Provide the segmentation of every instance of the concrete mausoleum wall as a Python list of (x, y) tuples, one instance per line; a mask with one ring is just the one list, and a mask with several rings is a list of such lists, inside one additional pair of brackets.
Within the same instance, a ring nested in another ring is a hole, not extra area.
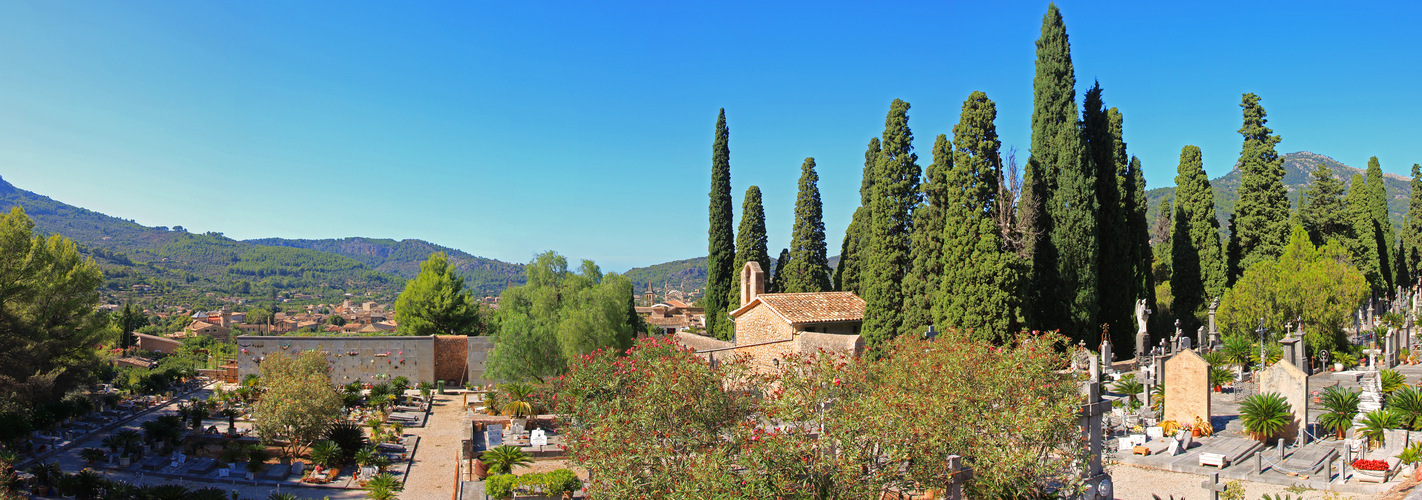
[(487, 366), (487, 360), (494, 347), (494, 338), (483, 336), (469, 336), (466, 340), (466, 351), (467, 382), (477, 386), (489, 384), (494, 381), (484, 379), (483, 375)]
[(436, 359), (434, 355), (435, 338), (430, 336), (321, 337), (270, 336), (238, 336), (238, 379), (250, 374), (257, 374), (259, 361), (273, 355), (292, 355), (311, 350), (322, 352), (331, 366), (330, 374), (334, 384), (342, 385), (357, 381), (372, 383), (386, 382), (400, 376), (405, 376), (414, 384), (420, 382), (434, 382), (435, 378)]
[(1281, 361), (1274, 364), (1260, 373), (1259, 378), (1258, 392), (1262, 394), (1269, 393), (1279, 393), (1291, 407), (1293, 412), (1293, 420), (1289, 426), (1279, 432), (1276, 436), (1290, 441), (1298, 438), (1300, 428), (1308, 419), (1307, 409), (1308, 395), (1308, 377), (1301, 369), (1286, 361)]

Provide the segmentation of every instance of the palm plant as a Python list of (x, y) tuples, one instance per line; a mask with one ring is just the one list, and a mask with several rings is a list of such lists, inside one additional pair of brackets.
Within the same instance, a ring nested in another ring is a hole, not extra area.
[(398, 497), (394, 494), (403, 490), (403, 486), (400, 481), (390, 474), (382, 473), (375, 476), (365, 483), (364, 488), (366, 492), (366, 498), (372, 500), (394, 500)]
[(1422, 461), (1422, 441), (1408, 446), (1396, 457), (1405, 465), (1413, 466), (1414, 470), (1416, 469), (1415, 464), (1420, 461)]
[(1407, 385), (1406, 380), (1404, 375), (1394, 369), (1384, 369), (1379, 374), (1379, 378), (1382, 391), (1387, 395)]
[(219, 454), (220, 461), (230, 464), (234, 464), (246, 460), (248, 455), (247, 448), (238, 446), (229, 446), (223, 448)]
[(297, 500), (300, 498), (298, 496), (292, 493), (273, 493), (267, 497), (267, 500)]
[(1130, 409), (1134, 410), (1143, 403), (1136, 400), (1144, 390), (1143, 384), (1136, 378), (1134, 373), (1123, 376), (1112, 388), (1112, 391), (1127, 395), (1127, 403)]
[(355, 456), (354, 459), (359, 466), (369, 466), (374, 462), (377, 455), (375, 448), (371, 446), (361, 448), (355, 452)]
[(1364, 415), (1361, 423), (1362, 427), (1359, 432), (1368, 442), (1369, 450), (1384, 444), (1386, 430), (1401, 427), (1401, 419), (1398, 414), (1387, 409), (1378, 409)]
[(1261, 441), (1266, 441), (1293, 422), (1292, 409), (1288, 402), (1279, 393), (1263, 393), (1253, 395), (1245, 399), (1240, 408), (1240, 420), (1246, 430), (1253, 437)]
[(227, 419), (229, 425), (228, 432), (229, 436), (235, 434), (235, 419), (242, 414), (234, 408), (225, 408), (217, 413), (218, 416)]
[(1422, 430), (1422, 390), (1409, 386), (1404, 385), (1391, 393), (1387, 398), (1387, 407), (1398, 415), (1401, 423), (1404, 427), (1412, 431)]
[(357, 451), (365, 447), (368, 442), (361, 427), (351, 422), (338, 422), (327, 429), (324, 437), (337, 445), (342, 452), (342, 460), (351, 459)]
[(329, 467), (334, 465), (340, 461), (342, 457), (342, 452), (339, 446), (334, 442), (330, 440), (322, 440), (314, 444), (310, 450), (309, 455), (313, 463), (325, 467)]
[(157, 500), (186, 500), (192, 492), (186, 486), (174, 483), (166, 483), (160, 485), (152, 486), (145, 498), (151, 498)]
[(531, 397), (534, 393), (534, 389), (532, 385), (524, 383), (510, 383), (502, 386), (501, 388), (508, 398), (508, 402), (502, 407), (502, 413), (509, 415), (513, 418), (526, 418), (534, 413)]
[(92, 464), (96, 463), (98, 461), (103, 459), (107, 456), (103, 449), (99, 448), (84, 448), (79, 453), (80, 457)]
[(1234, 379), (1234, 373), (1227, 369), (1220, 366), (1211, 366), (1208, 372), (1209, 386), (1222, 386), (1233, 381)]
[(254, 475), (261, 472), (266, 461), (271, 458), (271, 454), (266, 447), (260, 444), (254, 444), (247, 448), (248, 461), (246, 466), (246, 470)]
[(1229, 364), (1242, 366), (1249, 361), (1254, 350), (1254, 343), (1248, 336), (1240, 334), (1225, 335), (1222, 341), (1222, 348), (1217, 352), (1221, 352)]
[(529, 456), (518, 447), (509, 445), (501, 445), (485, 451), (480, 459), (489, 465), (489, 474), (510, 474), (514, 466), (526, 467), (533, 462)]
[(1346, 389), (1339, 386), (1332, 386), (1324, 390), (1321, 396), (1321, 403), (1327, 411), (1318, 417), (1319, 424), (1325, 429), (1333, 431), (1338, 439), (1343, 439), (1347, 429), (1351, 427), (1354, 419), (1358, 413), (1358, 407), (1360, 403), (1360, 392), (1353, 389)]
[(1252, 349), (1250, 355), (1251, 362), (1262, 369), (1262, 368), (1277, 362), (1282, 359), (1282, 347), (1276, 342), (1270, 342), (1265, 345), (1264, 350), (1265, 358), (1263, 363), (1260, 362), (1260, 352), (1256, 349)]

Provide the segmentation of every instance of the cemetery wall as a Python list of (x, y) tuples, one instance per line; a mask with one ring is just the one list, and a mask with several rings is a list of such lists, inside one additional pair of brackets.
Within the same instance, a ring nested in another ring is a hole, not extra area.
[(414, 383), (441, 380), (457, 384), (469, 382), (479, 385), (488, 383), (482, 377), (488, 353), (493, 347), (493, 339), (488, 337), (442, 336), (363, 336), (341, 337), (253, 336), (238, 336), (237, 341), (239, 351), (237, 369), (239, 378), (259, 373), (259, 362), (270, 355), (292, 355), (311, 350), (323, 352), (329, 364), (333, 383), (341, 385), (357, 381), (373, 383), (385, 382), (404, 375)]

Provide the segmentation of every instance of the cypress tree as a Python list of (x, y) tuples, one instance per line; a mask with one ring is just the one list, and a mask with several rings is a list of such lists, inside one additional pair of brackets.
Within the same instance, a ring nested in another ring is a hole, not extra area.
[(1285, 173), (1282, 160), (1274, 148), (1281, 139), (1266, 126), (1267, 118), (1258, 96), (1252, 93), (1247, 93), (1242, 96), (1243, 124), (1239, 132), (1244, 139), (1238, 163), (1242, 174), (1239, 189), (1239, 200), (1236, 206), (1239, 224), (1233, 228), (1235, 237), (1239, 239), (1240, 256), (1236, 269), (1232, 270), (1231, 281), (1256, 261), (1276, 259), (1281, 255), (1291, 232), (1288, 224), (1290, 203), (1282, 181)]
[(1377, 242), (1380, 274), (1385, 285), (1382, 296), (1392, 296), (1395, 292), (1396, 282), (1393, 275), (1393, 246), (1396, 240), (1395, 232), (1391, 223), (1387, 203), (1387, 195), (1383, 176), (1378, 159), (1374, 156), (1369, 159), (1367, 171), (1367, 182), (1371, 212), (1377, 228), (1375, 235)]
[(735, 254), (733, 227), (733, 208), (731, 194), (729, 163), (729, 134), (723, 107), (717, 119), (712, 159), (712, 173), (709, 212), (709, 237), (707, 281), (704, 299), (706, 330), (708, 334), (729, 331), (718, 324), (726, 319), (728, 293), (730, 288)]
[[(1015, 253), (1005, 251), (996, 219), (999, 176), (1001, 172), (1000, 141), (995, 129), (996, 105), (982, 92), (975, 90), (963, 104), (959, 122), (953, 129), (956, 147), (941, 136), (935, 147), (935, 164), (949, 167), (941, 178), (942, 188), (933, 190), (943, 213), (941, 253), (941, 284), (934, 315), (944, 326), (973, 331), (979, 338), (998, 339), (1015, 328), (1021, 304), (1018, 298), (1023, 262)], [(950, 150), (952, 160), (939, 161)]]
[(940, 134), (936, 138), (932, 153), (932, 161), (925, 171), (925, 180), (921, 187), (924, 199), (914, 211), (914, 220), (910, 251), (911, 267), (904, 280), (905, 316), (900, 334), (911, 334), (923, 331), (928, 326), (935, 323), (934, 308), (938, 300), (943, 277), (944, 253), (943, 246), (946, 198), (953, 186), (947, 185), (949, 173), (953, 168), (953, 146), (944, 134)]
[(775, 267), (771, 276), (770, 282), (767, 286), (767, 293), (783, 293), (785, 285), (786, 274), (782, 272), (791, 262), (790, 252), (788, 248), (783, 248), (775, 264)]
[(1409, 200), (1409, 208), (1405, 218), (1401, 239), (1399, 257), (1399, 268), (1406, 271), (1398, 273), (1407, 278), (1398, 280), (1408, 286), (1412, 285), (1422, 273), (1418, 265), (1422, 262), (1422, 166), (1415, 163), (1412, 167), (1411, 192)]
[(813, 158), (806, 158), (803, 163), (795, 209), (795, 222), (793, 230), (790, 251), (790, 263), (785, 268), (785, 276), (781, 293), (795, 293), (828, 291), (831, 287), (827, 257), (821, 201), (817, 185), (818, 179)]
[(912, 231), (912, 210), (919, 201), (918, 181), (921, 174), (912, 145), (912, 134), (908, 125), (908, 103), (895, 98), (887, 115), (880, 152), (875, 165), (867, 236), (868, 240), (861, 285), (866, 305), (861, 333), (869, 346), (878, 346), (900, 332), (903, 319), (904, 300), (902, 294), (903, 279), (909, 268), (909, 250)]
[(1232, 287), (1235, 281), (1243, 272), (1240, 266), (1242, 253), (1241, 240), (1238, 236), (1238, 217), (1239, 213), (1237, 209), (1229, 215), (1228, 223), (1228, 228), (1230, 232), (1230, 237), (1226, 245), (1226, 281), (1227, 287)]
[[(771, 268), (767, 247), (767, 237), (761, 192), (758, 187), (753, 185), (748, 188), (743, 201), (742, 218), (738, 228), (736, 244), (737, 251), (733, 268), (731, 285), (727, 297), (728, 310), (734, 310), (740, 306), (741, 271), (747, 262), (754, 261), (759, 263), (763, 271), (769, 273)], [(734, 338), (734, 323), (730, 321), (723, 321), (724, 328), (716, 333), (715, 337), (728, 340)]]
[(841, 247), (840, 261), (836, 267), (833, 280), (835, 290), (860, 292), (860, 284), (864, 265), (862, 255), (866, 242), (867, 225), (871, 208), (871, 191), (874, 175), (874, 168), (881, 149), (879, 138), (875, 137), (870, 139), (865, 155), (865, 161), (860, 191), (861, 197), (861, 204), (855, 211)]
[(1195, 146), (1185, 146), (1182, 150), (1178, 171), (1174, 213), (1174, 231), (1172, 235), (1172, 263), (1171, 286), (1174, 302), (1173, 308), (1185, 332), (1194, 332), (1200, 323), (1197, 317), (1212, 298), (1221, 296), (1225, 287), (1226, 275), (1225, 258), (1220, 244), (1218, 220), (1215, 215), (1213, 190), (1203, 169), (1200, 150)]
[(1032, 271), (1029, 323), (1041, 329), (1060, 329), (1068, 335), (1095, 344), (1100, 338), (1093, 324), (1097, 314), (1096, 261), (1099, 248), (1096, 225), (1098, 203), (1094, 194), (1095, 174), (1084, 150), (1075, 98), (1075, 81), (1068, 39), (1060, 12), (1053, 3), (1044, 18), (1037, 49), (1031, 155), (1024, 176), (1027, 187), (1027, 209), (1034, 227), (1028, 233), (1038, 235), (1031, 243)]
[(1128, 168), (1125, 146), (1122, 134), (1123, 117), (1115, 107), (1107, 111), (1102, 100), (1102, 90), (1098, 82), (1086, 92), (1083, 113), (1082, 128), (1088, 156), (1095, 169), (1095, 193), (1099, 210), (1097, 220), (1097, 240), (1100, 245), (1096, 260), (1099, 309), (1094, 325), (1107, 325), (1109, 332), (1114, 333), (1113, 346), (1133, 338), (1134, 330), (1131, 326), (1136, 290), (1135, 262), (1131, 259), (1133, 242), (1128, 236), (1126, 205), (1123, 201), (1125, 181), (1124, 174)]
[(1346, 198), (1349, 214), (1353, 227), (1354, 236), (1347, 244), (1354, 259), (1355, 266), (1362, 272), (1375, 293), (1381, 292), (1385, 286), (1379, 266), (1379, 254), (1376, 221), (1373, 217), (1369, 190), (1361, 174), (1355, 174), (1351, 179)]
[[(1146, 182), (1144, 178), (1140, 160), (1132, 155), (1128, 164), (1128, 174), (1125, 178), (1125, 185), (1122, 190), (1126, 207), (1127, 236), (1132, 243), (1130, 259), (1133, 264), (1135, 282), (1132, 287), (1132, 299), (1145, 299), (1147, 307), (1153, 310), (1156, 308), (1155, 286), (1150, 231), (1147, 217), (1148, 201), (1146, 195)], [(1128, 330), (1120, 333), (1127, 338), (1122, 341), (1113, 343), (1120, 358), (1125, 359), (1133, 355), (1134, 337), (1137, 327), (1132, 316)]]
[(1343, 197), (1345, 187), (1326, 165), (1320, 164), (1313, 170), (1310, 184), (1306, 187), (1302, 196), (1299, 211), (1299, 218), (1312, 243), (1316, 246), (1323, 246), (1328, 240), (1336, 238), (1344, 244), (1353, 237), (1353, 224)]

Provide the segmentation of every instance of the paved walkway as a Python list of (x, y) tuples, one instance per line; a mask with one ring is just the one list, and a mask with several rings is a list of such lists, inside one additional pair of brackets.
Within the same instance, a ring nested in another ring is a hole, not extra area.
[(461, 444), (464, 414), (461, 394), (435, 394), (432, 410), (423, 428), (406, 428), (406, 433), (420, 436), (420, 442), (413, 458), (413, 463), (401, 498), (418, 499), (446, 499), (454, 497), (456, 485), (456, 467)]

